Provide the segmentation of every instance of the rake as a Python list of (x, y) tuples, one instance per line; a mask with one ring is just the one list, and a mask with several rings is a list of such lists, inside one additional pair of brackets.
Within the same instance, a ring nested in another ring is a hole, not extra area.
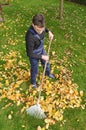
[[(36, 117), (34, 118), (42, 119), (46, 118), (46, 116), (43, 110), (41, 109), (40, 104), (40, 100), (42, 88), (43, 83), (45, 75), (46, 68), (47, 64), (47, 60), (45, 63), (43, 74), (43, 75), (41, 83), (39, 87), (38, 99), (37, 104), (34, 105), (26, 109), (28, 115), (29, 114), (31, 116)], [(48, 57), (49, 55), (51, 43), (52, 42), (50, 39), (48, 50)]]

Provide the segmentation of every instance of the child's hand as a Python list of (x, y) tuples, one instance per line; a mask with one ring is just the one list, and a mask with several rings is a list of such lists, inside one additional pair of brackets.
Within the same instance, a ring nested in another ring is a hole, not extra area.
[(50, 30), (49, 32), (49, 38), (52, 42), (54, 36), (52, 32)]
[(46, 55), (42, 55), (42, 59), (46, 61), (49, 61), (49, 57)]

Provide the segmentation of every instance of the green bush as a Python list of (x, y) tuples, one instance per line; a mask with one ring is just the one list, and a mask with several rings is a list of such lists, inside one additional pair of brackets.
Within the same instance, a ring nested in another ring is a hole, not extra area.
[(65, 0), (68, 1), (75, 2), (81, 4), (86, 5), (86, 0)]

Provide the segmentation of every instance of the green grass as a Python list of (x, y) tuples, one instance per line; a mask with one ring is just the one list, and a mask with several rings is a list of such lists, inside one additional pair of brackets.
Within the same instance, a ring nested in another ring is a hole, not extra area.
[[(67, 62), (63, 61), (62, 65), (67, 67), (68, 68), (72, 71), (73, 71), (72, 76), (74, 82), (78, 84), (79, 87), (78, 90), (83, 90), (84, 94), (82, 102), (86, 105), (85, 100), (86, 102), (86, 88), (85, 90), (86, 84), (86, 12), (86, 8), (85, 6), (81, 6), (77, 4), (66, 2), (64, 4), (64, 9), (63, 20), (61, 21), (60, 22), (58, 18), (59, 14), (58, 9), (59, 11), (59, 0), (48, 0), (50, 1), (42, 0), (30, 0), (32, 1), (25, 0), (25, 2), (22, 0), (14, 0), (16, 1), (10, 3), (10, 6), (3, 7), (4, 14), (5, 18), (5, 22), (4, 23), (0, 23), (0, 58), (1, 56), (0, 65), (0, 77), (4, 77), (4, 71), (6, 71), (3, 66), (6, 61), (6, 57), (3, 57), (11, 51), (13, 52), (17, 51), (17, 58), (18, 58), (16, 62), (18, 63), (18, 59), (24, 63), (26, 64), (21, 66), (22, 70), (26, 69), (22, 67), (26, 67), (27, 71), (29, 67), (28, 59), (26, 55), (25, 46), (25, 33), (31, 23), (32, 16), (36, 13), (40, 12), (44, 14), (46, 18), (46, 25), (54, 34), (54, 39), (52, 45), (51, 51), (55, 51), (56, 55), (58, 56), (58, 60), (62, 59), (62, 61), (65, 57), (67, 58)], [(34, 119), (34, 118), (27, 115), (26, 112), (21, 113), (21, 110), (24, 105), (24, 103), (19, 106), (18, 106), (13, 102), (7, 99), (3, 99), (3, 101), (0, 97), (0, 130), (36, 130), (37, 126), (39, 126), (39, 124), (42, 128), (45, 124), (43, 120)], [(86, 113), (85, 109), (77, 108), (73, 108), (75, 109), (66, 109), (64, 112), (64, 120), (60, 122), (58, 122), (54, 125), (49, 127), (49, 130), (86, 130)], [(30, 83), (29, 82), (25, 82), (21, 85), (22, 91), (22, 92), (26, 97), (25, 93)], [(13, 105), (8, 107), (4, 109), (2, 109), (5, 105), (9, 103), (10, 101)], [(12, 120), (8, 119), (8, 115), (12, 112), (10, 111), (13, 111), (13, 115)], [(5, 77), (3, 81), (0, 79), (6, 89), (5, 79), (6, 80), (8, 80)], [(14, 71), (10, 70), (13, 75), (15, 72), (15, 68)], [(47, 35), (45, 41), (49, 41)], [(6, 72), (7, 74), (11, 76), (9, 72)], [(9, 80), (13, 80), (14, 79), (9, 78)], [(2, 90), (1, 86), (0, 88), (0, 92)], [(44, 43), (47, 45), (48, 43), (49, 42)], [(51, 55), (51, 59), (53, 58)], [(19, 51), (20, 55), (18, 53)], [(5, 58), (4, 60), (2, 59)]]

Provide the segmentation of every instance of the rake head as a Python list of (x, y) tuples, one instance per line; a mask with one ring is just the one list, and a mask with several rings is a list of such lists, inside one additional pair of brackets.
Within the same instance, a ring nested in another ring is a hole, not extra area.
[(42, 109), (41, 109), (39, 104), (35, 104), (37, 105), (34, 105), (29, 108), (28, 107), (26, 111), (28, 112), (26, 113), (36, 118), (40, 119), (44, 119), (46, 116)]

